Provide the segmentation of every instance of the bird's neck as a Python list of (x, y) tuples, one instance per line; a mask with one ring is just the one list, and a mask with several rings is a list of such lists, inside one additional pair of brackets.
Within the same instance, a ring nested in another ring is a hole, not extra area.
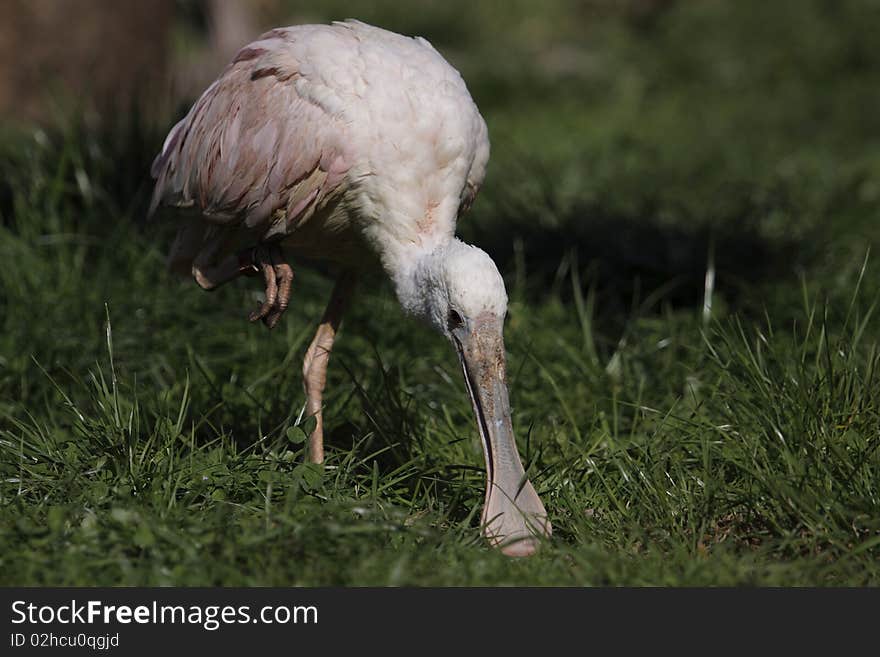
[(443, 277), (443, 266), (448, 250), (456, 239), (436, 244), (431, 248), (409, 248), (397, 254), (392, 267), (386, 267), (395, 289), (399, 302), (406, 313), (423, 320), (441, 331), (445, 321), (440, 310), (443, 305), (440, 300), (445, 293), (445, 285)]

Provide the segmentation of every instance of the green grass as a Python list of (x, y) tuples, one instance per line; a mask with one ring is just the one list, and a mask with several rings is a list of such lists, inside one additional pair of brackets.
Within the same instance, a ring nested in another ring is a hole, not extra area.
[[(533, 559), (512, 561), (483, 545), (478, 526), (484, 483), (480, 446), (454, 353), (440, 337), (401, 315), (387, 283), (365, 280), (332, 357), (326, 400), (328, 468), (303, 465), (301, 359), (329, 293), (329, 280), (299, 269), (292, 307), (274, 333), (245, 321), (261, 290), (242, 280), (209, 295), (163, 270), (171, 226), (141, 223), (150, 188), (146, 167), (163, 136), (132, 115), (95, 129), (73, 120), (46, 132), (8, 134), (0, 149), (0, 584), (41, 585), (874, 585), (880, 582), (880, 325), (878, 321), (880, 222), (880, 56), (874, 44), (880, 9), (874, 1), (726, 3), (682, 2), (647, 23), (606, 11), (596, 15), (562, 1), (538, 17), (518, 3), (495, 24), (484, 6), (466, 28), (449, 18), (456, 3), (428, 3), (417, 27), (461, 66), (490, 126), (494, 148), (488, 181), (460, 232), (492, 253), (505, 275), (511, 300), (506, 333), (514, 421), (521, 452), (554, 526), (554, 539)], [(562, 44), (578, 66), (555, 68), (536, 55)], [(406, 16), (378, 2), (391, 27), (407, 31)]]

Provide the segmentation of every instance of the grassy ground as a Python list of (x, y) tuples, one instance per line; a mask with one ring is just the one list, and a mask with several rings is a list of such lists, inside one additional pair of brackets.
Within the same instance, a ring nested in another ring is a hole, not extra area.
[(400, 315), (389, 287), (380, 281), (365, 283), (334, 353), (326, 399), (330, 449), (326, 471), (304, 465), (300, 361), (330, 288), (321, 275), (300, 270), (292, 309), (273, 334), (244, 320), (260, 287), (244, 280), (210, 295), (162, 269), (170, 227), (141, 225), (150, 188), (146, 168), (163, 135), (129, 116), (97, 131), (73, 123), (54, 131), (9, 134), (2, 144), (0, 199), (0, 579), (1, 584), (336, 585), (780, 585), (880, 583), (880, 325), (875, 314), (880, 282), (880, 174), (880, 59), (875, 42), (880, 5), (870, 2), (678, 2), (659, 15), (622, 15), (609, 3), (556, 3), (538, 17), (522, 2), (495, 18), (486, 2), (466, 25), (449, 18), (454, 3), (428, 3), (415, 28), (381, 2), (392, 28), (425, 33), (461, 67), (490, 126), (494, 150), (489, 179), (460, 232), (489, 250), (505, 274), (511, 299), (507, 331), (512, 404), (519, 445), (556, 530), (552, 542), (533, 559), (512, 562), (483, 545), (477, 529), (484, 482), (480, 446), (453, 352), (441, 338)]

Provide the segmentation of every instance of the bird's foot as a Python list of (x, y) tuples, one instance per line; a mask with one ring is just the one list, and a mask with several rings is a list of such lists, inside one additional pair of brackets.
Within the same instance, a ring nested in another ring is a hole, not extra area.
[(265, 292), (265, 300), (259, 308), (250, 313), (249, 319), (252, 323), (261, 320), (270, 329), (275, 327), (288, 306), (294, 277), (292, 268), (284, 259), (283, 253), (277, 244), (263, 244), (240, 254), (240, 270), (251, 275), (262, 273), (266, 287)]

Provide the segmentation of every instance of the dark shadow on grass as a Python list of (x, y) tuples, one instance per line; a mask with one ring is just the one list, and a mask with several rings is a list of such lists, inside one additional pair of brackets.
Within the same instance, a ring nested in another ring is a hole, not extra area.
[[(656, 209), (648, 206), (634, 216), (615, 215), (595, 206), (580, 206), (551, 226), (543, 225), (538, 217), (518, 218), (510, 222), (512, 229), (500, 230), (490, 224), (471, 227), (468, 235), (495, 259), (502, 271), (526, 282), (516, 290), (536, 302), (551, 293), (566, 303), (572, 299), (571, 273), (575, 268), (585, 295), (590, 287), (597, 292), (598, 317), (624, 319), (651, 294), (656, 294), (658, 303), (642, 312), (655, 312), (665, 305), (675, 308), (699, 307), (703, 304), (707, 270), (714, 264), (714, 291), (723, 295), (725, 302), (740, 310), (749, 310), (749, 292), (762, 282), (792, 276), (814, 258), (812, 246), (822, 239), (787, 236), (769, 238), (762, 234), (756, 216), (745, 208), (739, 216), (732, 215), (709, 224), (682, 220), (672, 224), (660, 223)], [(524, 277), (517, 271), (525, 268)]]

